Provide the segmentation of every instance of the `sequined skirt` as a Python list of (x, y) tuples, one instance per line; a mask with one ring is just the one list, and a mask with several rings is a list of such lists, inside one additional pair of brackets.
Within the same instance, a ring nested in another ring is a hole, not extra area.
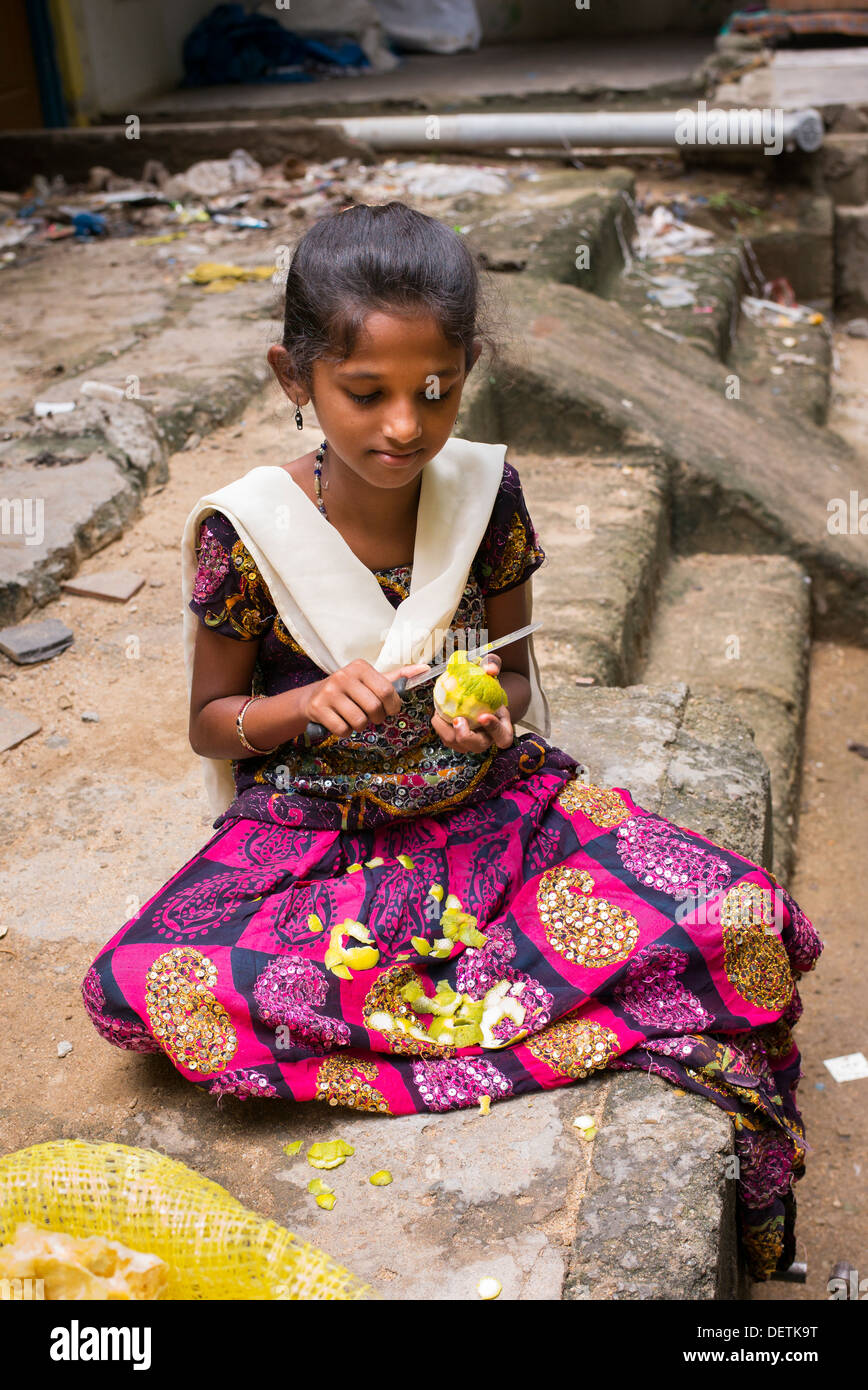
[(82, 985), (85, 1005), (100, 1035), (123, 1049), (163, 1052), (186, 1078), (215, 1095), (311, 1100), (389, 1115), (450, 1110), (573, 1083), (605, 1068), (642, 1068), (709, 1099), (734, 1117), (741, 1236), (749, 1267), (759, 1280), (795, 1258), (793, 1182), (804, 1172), (804, 1132), (795, 1097), (801, 1059), (790, 1032), (801, 1010), (796, 983), (823, 949), (810, 921), (772, 874), (733, 852), (638, 806), (627, 789), (588, 786), (553, 760), (487, 801), (428, 818), (421, 816), (364, 831), (304, 829), (240, 817), (227, 819), (201, 850), (120, 929), (95, 960)]

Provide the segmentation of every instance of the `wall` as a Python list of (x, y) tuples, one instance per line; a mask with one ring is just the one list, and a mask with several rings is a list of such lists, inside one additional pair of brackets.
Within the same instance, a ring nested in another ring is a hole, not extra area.
[(610, 35), (614, 37), (672, 29), (684, 32), (715, 32), (738, 6), (735, 0), (589, 0), (589, 9), (578, 10), (572, 0), (477, 0), (477, 9), (483, 26), (483, 41), (489, 43), (516, 40)]
[[(134, 113), (136, 100), (175, 87), (182, 77), (181, 44), (195, 23), (211, 10), (216, 0), (52, 0), (52, 8), (64, 11), (76, 36), (82, 81), (79, 110), (89, 117), (103, 112)], [(578, 10), (572, 0), (477, 0), (485, 43), (594, 35), (615, 37), (669, 29), (713, 32), (735, 7), (735, 0), (589, 0), (590, 9)]]
[(176, 86), (182, 75), (181, 49), (183, 40), (194, 24), (213, 8), (214, 0), (66, 0), (75, 31), (84, 79), (81, 107), (89, 116), (104, 111), (135, 111), (136, 99)]

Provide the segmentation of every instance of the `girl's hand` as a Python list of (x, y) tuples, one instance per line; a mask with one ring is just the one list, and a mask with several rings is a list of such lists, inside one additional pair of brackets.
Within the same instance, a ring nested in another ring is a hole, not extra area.
[[(444, 720), (436, 711), (431, 721), (443, 744), (458, 751), (478, 753), (487, 751), (493, 744), (499, 748), (508, 748), (514, 743), (515, 734), (508, 708), (504, 703), (496, 713), (486, 712), (479, 717), (477, 730), (471, 730), (466, 718), (458, 717), (453, 721)], [(484, 658), (482, 665), (487, 674), (497, 677), (501, 668), (501, 659), (494, 653)]]
[(392, 684), (401, 674), (408, 677), (431, 669), (428, 663), (408, 664), (381, 674), (365, 659), (357, 659), (328, 677), (305, 688), (307, 694), (302, 707), (306, 720), (320, 723), (329, 733), (344, 737), (352, 730), (360, 732), (370, 724), (378, 724), (400, 712), (402, 700)]

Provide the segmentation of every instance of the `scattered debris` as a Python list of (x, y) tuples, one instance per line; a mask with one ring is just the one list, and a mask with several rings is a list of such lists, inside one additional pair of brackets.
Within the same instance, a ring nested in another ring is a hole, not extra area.
[(72, 1052), (73, 1048), (73, 1044), (66, 1040), (61, 1040), (57, 1046), (57, 1056), (60, 1058), (64, 1058)]
[(308, 1187), (308, 1192), (315, 1196), (316, 1204), (323, 1209), (331, 1210), (334, 1206), (336, 1201), (336, 1196), (333, 1190), (326, 1185), (320, 1178), (310, 1180)]
[(199, 200), (208, 200), (227, 193), (251, 189), (263, 176), (263, 168), (246, 150), (238, 148), (226, 159), (201, 161), (190, 166), (185, 173), (171, 177), (162, 189), (163, 196), (174, 202), (191, 196)]
[(481, 165), (477, 166), (437, 164), (414, 161), (400, 161), (394, 171), (404, 184), (407, 194), (412, 198), (443, 198), (471, 194), (500, 196), (509, 191), (510, 181), (501, 170)]
[(502, 1286), (499, 1280), (494, 1277), (485, 1277), (479, 1281), (476, 1287), (477, 1296), (482, 1300), (493, 1300), (497, 1298), (502, 1291)]
[(94, 723), (99, 722), (100, 718), (99, 714), (97, 712), (88, 710), (81, 713), (81, 721), (84, 722)]
[(683, 221), (676, 216), (671, 208), (660, 203), (650, 214), (640, 213), (637, 218), (633, 252), (640, 260), (658, 259), (675, 254), (691, 255), (705, 254), (713, 248), (708, 244), (714, 241), (714, 234), (709, 230)]
[(864, 318), (857, 318), (850, 321), (846, 326), (846, 331), (849, 336), (856, 338), (868, 338), (868, 319)]
[(824, 1065), (838, 1083), (854, 1080), (868, 1078), (868, 1060), (862, 1051), (829, 1059), (824, 1059)]
[(72, 412), (76, 407), (76, 402), (35, 401), (33, 408), (33, 413), (38, 418), (50, 417), (54, 415)]
[(303, 1141), (299, 1140), (288, 1143), (283, 1146), (283, 1153), (288, 1156), (291, 1157), (299, 1153), (301, 1149)]
[(868, 745), (852, 740), (848, 740), (847, 746), (848, 750), (853, 752), (862, 757), (868, 759)]
[(766, 298), (774, 303), (788, 307), (797, 307), (798, 301), (792, 286), (785, 277), (778, 277), (769, 283), (766, 293)]
[(487, 1094), (482, 1094), (479, 1099), (479, 1115), (486, 1116), (490, 1114), (491, 1100), (491, 1096)]
[(320, 1169), (332, 1169), (343, 1164), (348, 1156), (354, 1154), (355, 1150), (353, 1146), (341, 1139), (314, 1143), (309, 1149), (307, 1155), (308, 1161), (311, 1166)]
[(275, 265), (246, 268), (231, 264), (212, 262), (201, 262), (184, 276), (185, 280), (204, 287), (209, 292), (224, 292), (235, 289), (240, 281), (270, 280), (276, 269)]
[(695, 303), (695, 290), (680, 277), (674, 276), (666, 277), (653, 277), (651, 283), (656, 287), (647, 291), (647, 298), (665, 308), (683, 307)]
[(384, 1186), (389, 1185), (393, 1182), (392, 1174), (387, 1170), (379, 1170), (369, 1177), (369, 1184), (376, 1186)]
[(806, 322), (812, 325), (824, 323), (824, 316), (809, 306), (794, 303), (783, 308), (779, 302), (767, 299), (761, 299), (751, 296), (743, 296), (741, 300), (741, 310), (751, 322), (761, 325), (777, 327), (792, 327), (797, 322)]
[(116, 401), (124, 399), (124, 390), (108, 383), (92, 380), (85, 380), (79, 389), (81, 395), (111, 401)]

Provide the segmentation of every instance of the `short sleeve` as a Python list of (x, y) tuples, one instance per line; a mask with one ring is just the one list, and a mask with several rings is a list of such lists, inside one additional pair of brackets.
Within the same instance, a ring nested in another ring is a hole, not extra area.
[(517, 470), (504, 460), (503, 478), (494, 504), (490, 521), (474, 563), (474, 570), (482, 591), (486, 596), (505, 592), (522, 584), (541, 566), (546, 557), (528, 512)]
[(206, 518), (200, 527), (197, 549), (198, 566), (193, 583), (193, 594), (188, 606), (207, 628), (235, 640), (255, 640), (261, 637), (276, 613), (269, 593), (248, 550), (227, 518), (216, 512)]

